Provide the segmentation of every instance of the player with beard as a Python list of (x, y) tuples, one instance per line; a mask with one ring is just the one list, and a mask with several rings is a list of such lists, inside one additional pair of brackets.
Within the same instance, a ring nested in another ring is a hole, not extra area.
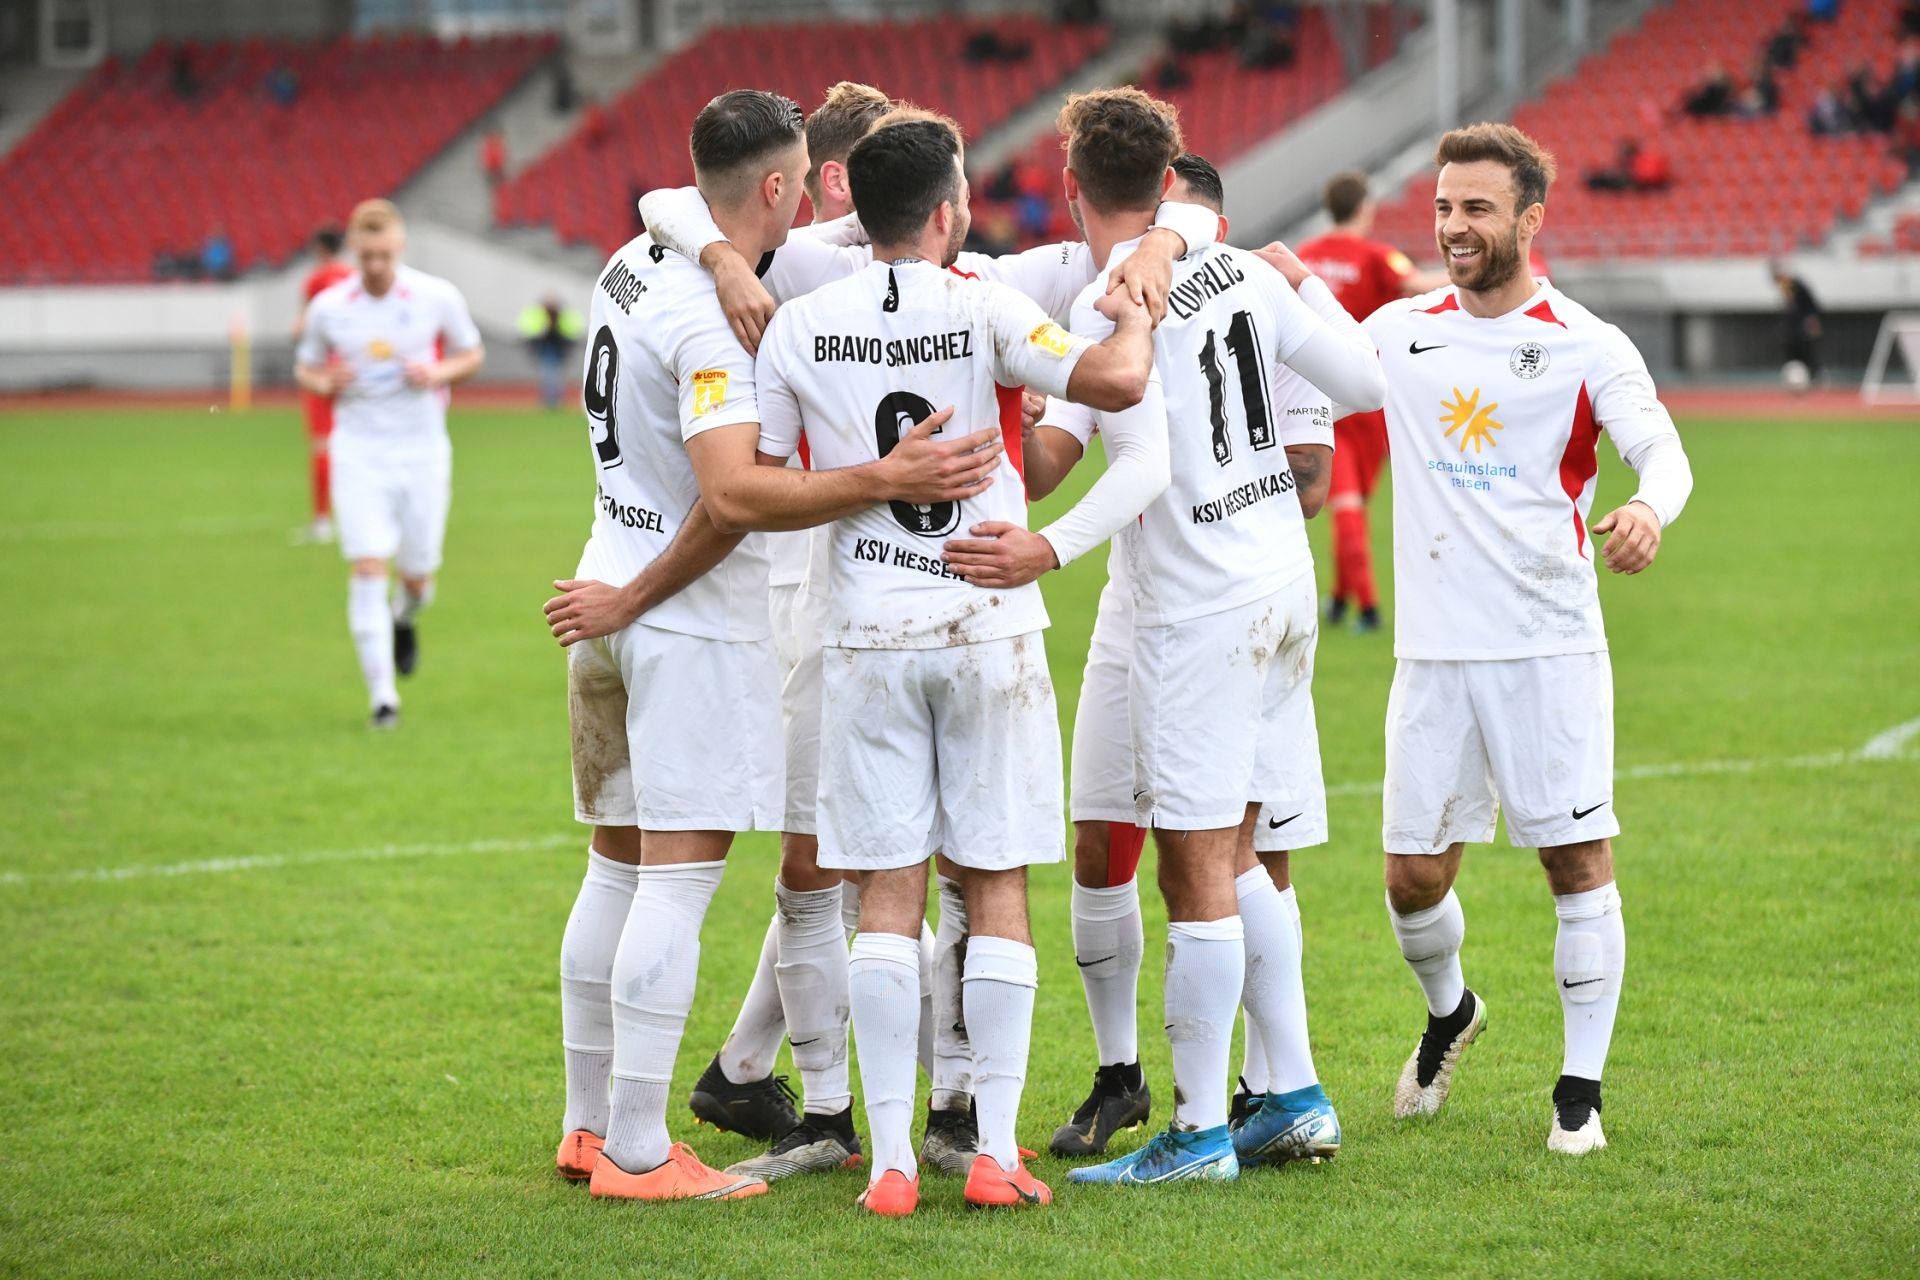
[[(1491, 841), (1503, 805), (1513, 846), (1538, 848), (1559, 922), (1551, 972), (1563, 1009), (1563, 1065), (1553, 1092), (1548, 1150), (1577, 1156), (1604, 1147), (1600, 1085), (1621, 992), (1626, 946), (1610, 840), (1621, 831), (1614, 811), (1612, 674), (1597, 592), (1594, 534), (1607, 538), (1600, 554), (1612, 572), (1634, 575), (1648, 567), (1692, 488), (1688, 460), (1639, 354), (1624, 334), (1529, 272), (1529, 250), (1544, 221), (1554, 162), (1529, 136), (1507, 124), (1483, 123), (1446, 133), (1436, 151), (1435, 234), (1451, 285), (1380, 309), (1365, 324), (1387, 371), (1394, 514), (1396, 670), (1387, 710), (1383, 832), (1387, 902), (1393, 931), (1427, 998), (1428, 1026), (1402, 1070), (1393, 1100), (1397, 1118), (1435, 1113), (1446, 1101), (1461, 1054), (1487, 1024), (1486, 1003), (1464, 984), (1460, 955), (1466, 924), (1453, 887), (1465, 843)], [(1640, 481), (1634, 497), (1590, 525), (1602, 429)]]

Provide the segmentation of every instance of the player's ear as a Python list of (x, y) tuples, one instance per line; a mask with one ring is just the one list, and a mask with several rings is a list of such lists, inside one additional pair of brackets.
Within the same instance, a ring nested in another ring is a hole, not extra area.
[(1545, 212), (1544, 203), (1536, 202), (1526, 208), (1521, 215), (1521, 223), (1523, 231), (1530, 237), (1537, 235), (1544, 222)]
[(1218, 222), (1217, 241), (1222, 244), (1227, 243), (1228, 232), (1229, 228), (1229, 221), (1225, 215), (1219, 215)]
[(1174, 184), (1177, 175), (1170, 165), (1163, 174), (1161, 197), (1163, 201)]
[(1067, 201), (1072, 202), (1079, 200), (1080, 194), (1078, 181), (1076, 176), (1070, 168), (1062, 168), (1064, 197)]
[(827, 161), (822, 163), (820, 179), (822, 190), (838, 201), (846, 201), (850, 203), (850, 193), (847, 187), (845, 165), (837, 161)]

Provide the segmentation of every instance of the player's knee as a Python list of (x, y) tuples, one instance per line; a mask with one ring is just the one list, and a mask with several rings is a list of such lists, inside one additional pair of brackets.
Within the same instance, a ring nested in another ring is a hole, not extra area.
[(594, 852), (607, 859), (629, 865), (639, 865), (642, 859), (641, 831), (636, 827), (612, 826), (595, 826), (592, 841), (592, 848)]
[(1451, 888), (1459, 850), (1457, 844), (1446, 853), (1435, 855), (1386, 855), (1385, 879), (1388, 899), (1394, 911), (1402, 915), (1428, 909), (1440, 902)]
[(843, 878), (839, 870), (822, 870), (818, 864), (818, 842), (814, 836), (798, 833), (782, 834), (779, 876), (780, 883), (795, 892), (811, 892), (837, 888)]
[(357, 577), (386, 577), (388, 572), (386, 560), (376, 557), (369, 557), (354, 560), (351, 564), (351, 573)]
[(1025, 867), (997, 871), (963, 869), (962, 884), (966, 902), (969, 931), (974, 936), (994, 936), (1030, 944)]
[(1614, 879), (1610, 839), (1602, 839), (1541, 848), (1538, 852), (1552, 892), (1557, 896), (1585, 892), (1601, 887)]
[(1108, 859), (1109, 823), (1092, 821), (1074, 822), (1074, 878), (1076, 883), (1089, 888), (1108, 887)]
[(1290, 887), (1290, 851), (1261, 852), (1258, 857), (1277, 889), (1284, 891)]

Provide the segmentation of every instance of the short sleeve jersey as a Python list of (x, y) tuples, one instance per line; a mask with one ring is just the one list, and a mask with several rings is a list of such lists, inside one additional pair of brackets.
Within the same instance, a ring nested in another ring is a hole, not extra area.
[(1314, 274), (1326, 282), (1344, 309), (1357, 321), (1363, 321), (1385, 304), (1397, 300), (1403, 295), (1402, 281), (1415, 269), (1405, 254), (1387, 244), (1342, 231), (1331, 231), (1301, 244), (1296, 253)]
[[(1237, 607), (1275, 592), (1312, 568), (1311, 554), (1285, 448), (1287, 413), (1297, 405), (1275, 399), (1275, 371), (1321, 324), (1279, 273), (1250, 252), (1215, 244), (1176, 262), (1167, 315), (1154, 332), (1155, 362), (1167, 403), (1171, 484), (1132, 524), (1116, 535), (1114, 561), (1124, 560), (1138, 625), (1164, 625)], [(1113, 326), (1092, 306), (1102, 290), (1098, 282), (1084, 291), (1072, 314), (1076, 335), (1103, 338)], [(1326, 397), (1296, 375), (1303, 418), (1325, 413)], [(1086, 439), (1092, 430), (1070, 406), (1063, 416), (1050, 407), (1046, 420)], [(1121, 245), (1115, 260), (1132, 246)]]
[[(970, 280), (926, 261), (874, 262), (860, 273), (779, 308), (763, 340), (758, 365), (763, 452), (790, 457), (804, 430), (813, 468), (823, 470), (873, 462), (891, 450), (903, 433), (941, 407), (955, 410), (942, 435), (963, 435), (1001, 424), (1002, 388), (1026, 385), (1046, 394), (1063, 394), (1072, 370), (1090, 344), (1056, 325), (1035, 303), (1003, 286)], [(907, 649), (947, 647), (1019, 635), (1042, 629), (1049, 621), (1036, 583), (1010, 590), (976, 588), (949, 571), (940, 554), (945, 540), (984, 520), (1026, 525), (1025, 487), (1017, 469), (1002, 464), (988, 490), (963, 502), (921, 506), (898, 502), (876, 505), (832, 524), (825, 552), (827, 615), (825, 643), (833, 647)]]
[(1481, 319), (1463, 310), (1453, 287), (1394, 304), (1371, 317), (1364, 327), (1377, 344), (1387, 376), (1386, 416), (1393, 473), (1397, 657), (1414, 659), (1507, 659), (1605, 650), (1606, 644), (1587, 523), (1595, 492), (1598, 436), (1605, 429), (1623, 454), (1675, 429), (1639, 354), (1624, 334), (1544, 282), (1530, 299), (1503, 316)]
[[(581, 575), (621, 585), (635, 577), (670, 545), (700, 494), (684, 442), (705, 430), (757, 421), (753, 360), (734, 338), (706, 271), (678, 254), (656, 247), (643, 235), (617, 251), (602, 272), (591, 299), (583, 391), (596, 486), (593, 526), (581, 563)], [(644, 615), (645, 625), (726, 642), (765, 639), (769, 634), (767, 555), (760, 535), (750, 535), (717, 566)]]
[(302, 365), (319, 366), (337, 358), (351, 370), (353, 379), (334, 400), (334, 429), (337, 439), (401, 449), (446, 448), (445, 413), (449, 398), (447, 390), (414, 388), (406, 382), (406, 365), (476, 348), (482, 340), (459, 290), (447, 280), (402, 265), (385, 295), (369, 295), (357, 273), (322, 291), (311, 302), (295, 357)]
[(310, 301), (324, 290), (354, 274), (353, 268), (346, 263), (336, 259), (328, 261), (314, 268), (303, 282), (302, 295), (304, 300)]

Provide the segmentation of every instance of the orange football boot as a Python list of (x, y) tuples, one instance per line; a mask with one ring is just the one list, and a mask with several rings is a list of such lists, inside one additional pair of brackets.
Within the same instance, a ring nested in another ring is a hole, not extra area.
[(631, 1173), (622, 1169), (602, 1152), (595, 1163), (591, 1177), (590, 1190), (593, 1197), (654, 1201), (692, 1199), (703, 1200), (737, 1199), (764, 1194), (769, 1188), (763, 1180), (730, 1175), (704, 1165), (686, 1143), (674, 1143), (670, 1148), (668, 1159), (656, 1168), (642, 1173)]
[(556, 1170), (563, 1179), (576, 1182), (590, 1179), (604, 1144), (604, 1138), (584, 1129), (570, 1131), (562, 1140), (556, 1156)]
[(919, 1188), (917, 1176), (910, 1178), (899, 1170), (887, 1170), (864, 1190), (857, 1200), (858, 1206), (880, 1216), (903, 1217), (911, 1215), (917, 1206)]
[(970, 1207), (1011, 1207), (1027, 1205), (1050, 1205), (1052, 1200), (1050, 1188), (1032, 1176), (1022, 1161), (1011, 1171), (1003, 1170), (994, 1158), (983, 1153), (977, 1157), (971, 1168), (965, 1187), (964, 1198)]

